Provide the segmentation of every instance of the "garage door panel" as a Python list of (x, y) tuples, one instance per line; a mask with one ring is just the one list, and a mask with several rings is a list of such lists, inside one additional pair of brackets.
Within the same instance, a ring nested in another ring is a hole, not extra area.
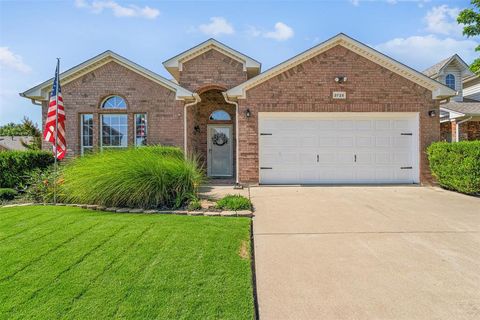
[(340, 147), (353, 147), (354, 145), (354, 137), (352, 136), (341, 136), (337, 138), (337, 146)]
[(352, 115), (346, 119), (327, 118), (325, 114), (316, 118), (314, 113), (309, 113), (307, 120), (295, 114), (290, 119), (278, 118), (268, 118), (268, 113), (260, 113), (260, 132), (272, 134), (260, 136), (259, 157), (260, 166), (267, 169), (260, 169), (260, 183), (290, 184), (307, 183), (412, 183), (418, 180), (418, 165), (414, 157), (418, 157), (418, 119), (416, 115), (391, 117), (387, 119), (387, 113), (379, 114), (378, 118), (361, 115), (356, 118)]

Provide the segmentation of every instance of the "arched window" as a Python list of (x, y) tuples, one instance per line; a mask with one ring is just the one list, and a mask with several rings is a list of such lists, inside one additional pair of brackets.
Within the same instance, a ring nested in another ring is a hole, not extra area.
[(455, 76), (452, 74), (448, 74), (446, 77), (446, 85), (452, 89), (455, 90)]
[(126, 109), (127, 107), (125, 100), (122, 97), (118, 96), (111, 96), (104, 100), (104, 101), (102, 104), (102, 109)]
[(212, 112), (209, 118), (210, 120), (217, 121), (227, 121), (231, 120), (231, 118), (229, 114), (226, 111), (222, 110), (217, 110), (213, 112)]

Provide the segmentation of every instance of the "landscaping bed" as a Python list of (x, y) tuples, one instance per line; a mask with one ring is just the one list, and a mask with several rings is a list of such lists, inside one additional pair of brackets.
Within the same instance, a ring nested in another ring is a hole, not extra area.
[(161, 318), (166, 319), (252, 319), (254, 315), (250, 250), (250, 220), (242, 218), (221, 219), (166, 215), (155, 215), (113, 214), (61, 206), (27, 206), (23, 207), (0, 208), (0, 311), (0, 318), (17, 319), (33, 318), (40, 319), (68, 318), (83, 319), (108, 319), (112, 318), (141, 319)]

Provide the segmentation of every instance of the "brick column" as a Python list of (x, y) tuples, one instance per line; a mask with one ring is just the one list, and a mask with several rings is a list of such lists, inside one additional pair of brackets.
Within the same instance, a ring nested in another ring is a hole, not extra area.
[(456, 139), (457, 135), (456, 136), (457, 132), (456, 120), (454, 120), (450, 122), (451, 126), (451, 141), (453, 142), (457, 142), (457, 137)]

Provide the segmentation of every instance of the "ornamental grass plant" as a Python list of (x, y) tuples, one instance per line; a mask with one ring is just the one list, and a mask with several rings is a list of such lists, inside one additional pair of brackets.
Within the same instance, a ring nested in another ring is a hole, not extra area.
[(132, 148), (120, 150), (107, 150), (75, 159), (64, 167), (61, 182), (62, 201), (69, 203), (78, 203), (102, 205), (112, 207), (151, 208), (178, 208), (183, 206), (192, 199), (196, 198), (198, 189), (203, 179), (203, 174), (194, 158), (186, 159), (180, 149), (172, 147), (154, 146), (150, 147)]

